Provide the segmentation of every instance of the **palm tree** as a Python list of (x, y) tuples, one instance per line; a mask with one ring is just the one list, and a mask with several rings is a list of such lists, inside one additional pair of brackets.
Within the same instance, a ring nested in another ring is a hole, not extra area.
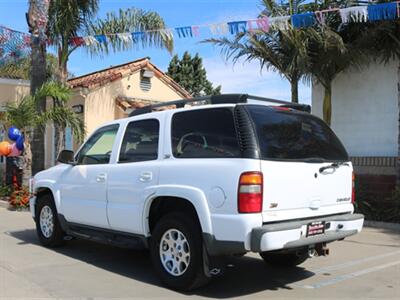
[(49, 17), (47, 29), (47, 34), (51, 42), (57, 48), (58, 64), (58, 81), (65, 84), (67, 80), (68, 73), (67, 68), (67, 64), (69, 57), (73, 51), (77, 49), (78, 45), (70, 45), (71, 38), (75, 37), (84, 27), (88, 23), (90, 19), (94, 17), (98, 9), (98, 0), (54, 0), (50, 2), (49, 13)]
[[(105, 19), (98, 19), (88, 23), (86, 29), (86, 34), (91, 35), (125, 33), (138, 33), (136, 37), (129, 36), (125, 41), (116, 35), (109, 35), (106, 42), (100, 43), (89, 49), (92, 54), (100, 54), (104, 53), (108, 54), (110, 50), (117, 51), (122, 51), (134, 49), (140, 46), (145, 47), (156, 47), (166, 49), (171, 53), (173, 49), (173, 34), (165, 30), (165, 23), (158, 13), (135, 8), (131, 8), (124, 10), (120, 9), (118, 14), (111, 12), (107, 13)], [(146, 34), (139, 34), (146, 31)]]
[[(33, 95), (42, 85), (46, 80), (46, 36), (43, 34), (47, 24), (47, 16), (49, 5), (49, 1), (37, 0), (29, 0), (29, 10), (27, 16), (27, 20), (31, 37), (31, 71), (30, 94)], [(32, 172), (34, 174), (44, 169), (44, 133), (36, 129), (32, 137), (34, 141), (32, 149), (35, 159), (32, 165)], [(36, 101), (36, 109), (38, 113), (44, 112), (46, 108), (46, 99), (41, 99), (40, 101)]]
[[(98, 0), (72, 0), (68, 1), (62, 0), (52, 0), (49, 10), (48, 35), (53, 44), (57, 49), (59, 69), (59, 82), (66, 83), (68, 74), (67, 67), (68, 60), (72, 52), (76, 50), (79, 46), (70, 44), (71, 39), (81, 34), (87, 35), (110, 34), (105, 42), (94, 44), (88, 50), (94, 54), (108, 54), (111, 49), (115, 51), (128, 50), (139, 45), (165, 48), (171, 51), (173, 46), (172, 36), (160, 30), (165, 28), (165, 24), (163, 20), (157, 13), (134, 8), (125, 10), (120, 10), (118, 15), (112, 12), (107, 13), (105, 19), (97, 19), (93, 20), (98, 10)], [(155, 30), (142, 35), (140, 39), (133, 39), (128, 43), (124, 42), (115, 35), (111, 35), (118, 33), (147, 31), (145, 30)]]
[(346, 46), (340, 36), (327, 28), (323, 30), (316, 31), (308, 46), (309, 64), (309, 71), (312, 75), (314, 79), (324, 87), (323, 110), (323, 118), (330, 126), (332, 107), (331, 109), (332, 86), (332, 82), (336, 75), (347, 67), (349, 63)]
[[(32, 132), (37, 129), (43, 131), (45, 125), (49, 122), (55, 122), (63, 127), (67, 126), (71, 128), (73, 133), (78, 140), (82, 140), (84, 135), (84, 126), (82, 120), (66, 105), (70, 96), (70, 90), (66, 87), (53, 82), (45, 83), (33, 96), (22, 97), (21, 101), (9, 103), (5, 106), (5, 112), (2, 116), (3, 122), (8, 126), (14, 125), (21, 130), (25, 138), (24, 165), (24, 185), (30, 177), (31, 170), (32, 154), (30, 150), (32, 143)], [(38, 102), (47, 97), (56, 98), (62, 105), (56, 107), (48, 108), (45, 112), (37, 113), (36, 107)]]
[[(126, 32), (149, 30), (156, 30), (148, 34), (144, 35), (140, 41), (133, 40), (129, 43), (125, 43), (113, 36), (107, 39), (107, 42), (96, 45), (92, 45), (88, 50), (93, 54), (100, 54), (104, 53), (108, 54), (110, 49), (116, 51), (130, 49), (135, 45), (156, 46), (172, 50), (172, 37), (157, 30), (165, 28), (164, 20), (155, 12), (148, 12), (137, 9), (120, 10), (118, 17), (113, 13), (107, 13), (105, 20), (99, 19), (92, 21), (96, 14), (98, 9), (98, 0), (52, 0), (49, 10), (48, 35), (53, 44), (57, 48), (58, 62), (58, 81), (63, 84), (67, 84), (68, 72), (67, 65), (71, 53), (77, 49), (79, 45), (71, 45), (70, 40), (80, 34), (88, 35), (105, 34), (103, 33), (112, 34)], [(64, 147), (64, 131), (55, 124), (55, 147), (57, 153)], [(58, 105), (55, 101), (52, 105), (56, 106)]]
[[(303, 79), (307, 83), (310, 79), (306, 71), (307, 59), (307, 51), (306, 47), (309, 29), (299, 29), (289, 28), (288, 30), (272, 29), (268, 32), (258, 30), (254, 32), (242, 33), (237, 34), (234, 39), (223, 38), (217, 39), (210, 39), (205, 41), (221, 47), (221, 51), (225, 54), (227, 59), (231, 59), (235, 62), (244, 57), (245, 61), (250, 61), (255, 60), (260, 62), (261, 69), (272, 70), (279, 73), (290, 82), (291, 88), (291, 101), (298, 104), (298, 82)], [(273, 0), (262, 0), (262, 6), (263, 10), (259, 17), (268, 16), (273, 17), (294, 14), (304, 10), (304, 0), (292, 0), (278, 3)]]
[[(32, 154), (31, 147), (34, 142), (32, 139), (32, 134), (36, 129), (42, 131), (47, 123), (53, 122), (64, 128), (68, 126), (78, 140), (82, 140), (84, 136), (85, 132), (83, 121), (67, 106), (71, 93), (70, 89), (67, 87), (55, 82), (48, 82), (41, 86), (33, 96), (29, 95), (24, 97), (19, 101), (6, 104), (5, 111), (1, 117), (3, 123), (7, 126), (15, 126), (21, 130), (25, 138), (25, 148), (23, 156), (24, 165), (23, 170), (23, 184), (27, 185), (31, 174)], [(37, 108), (37, 103), (48, 97), (58, 100), (59, 105), (49, 108), (45, 111), (38, 113)]]
[(298, 84), (301, 79), (308, 80), (308, 77), (305, 72), (307, 52), (305, 41), (308, 39), (308, 29), (294, 30), (296, 29), (282, 30), (277, 29), (269, 32), (260, 31), (244, 33), (239, 33), (235, 38), (231, 40), (227, 38), (211, 39), (205, 41), (221, 47), (221, 51), (225, 54), (227, 59), (231, 59), (234, 63), (243, 58), (247, 61), (255, 60), (260, 62), (261, 69), (277, 71), (291, 83), (291, 101), (298, 104)]

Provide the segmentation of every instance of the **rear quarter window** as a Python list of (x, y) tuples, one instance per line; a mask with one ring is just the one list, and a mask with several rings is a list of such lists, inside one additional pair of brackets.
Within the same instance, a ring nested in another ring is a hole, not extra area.
[(247, 108), (253, 121), (258, 139), (260, 151), (262, 159), (285, 160), (309, 160), (317, 159), (327, 161), (349, 161), (348, 154), (340, 141), (328, 125), (318, 118), (312, 115), (305, 113), (289, 111), (282, 111), (271, 108), (267, 108), (260, 105), (249, 105)]
[(231, 158), (240, 157), (240, 151), (234, 123), (233, 112), (232, 108), (212, 108), (210, 109), (204, 109), (180, 112), (174, 114), (172, 119), (171, 138), (172, 150), (174, 157), (179, 158)]

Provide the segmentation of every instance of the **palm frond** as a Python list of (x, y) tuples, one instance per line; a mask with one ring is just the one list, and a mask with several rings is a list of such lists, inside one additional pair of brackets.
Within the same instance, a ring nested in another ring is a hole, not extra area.
[(224, 38), (216, 39), (209, 39), (202, 42), (214, 44), (213, 45), (221, 48), (221, 52), (227, 60), (231, 60), (234, 63), (241, 59), (248, 61), (258, 60), (262, 69), (277, 71), (283, 76), (290, 80), (293, 79), (298, 80), (303, 76), (306, 63), (305, 60), (307, 53), (305, 40), (308, 39), (308, 29), (299, 30), (291, 29), (286, 31), (276, 30), (268, 32), (259, 31), (248, 33), (243, 33), (239, 34), (233, 39)]
[[(71, 92), (69, 88), (56, 82), (48, 82), (38, 89), (34, 96), (29, 96), (23, 97), (20, 101), (7, 103), (5, 106), (5, 111), (3, 115), (3, 119), (9, 127), (12, 125), (25, 131), (26, 130), (36, 128), (44, 128), (44, 126), (50, 122), (52, 122), (63, 128), (70, 127), (75, 137), (80, 141), (82, 140), (85, 134), (85, 127), (82, 119), (67, 105), (70, 98)], [(48, 97), (58, 100), (58, 105), (48, 108), (46, 112), (37, 113), (37, 102)]]
[(71, 89), (68, 87), (64, 85), (54, 81), (49, 81), (40, 87), (35, 94), (35, 97), (34, 97), (36, 101), (40, 101), (46, 97), (50, 97), (54, 99), (56, 104), (60, 105), (64, 105), (67, 103), (71, 96)]
[(52, 0), (50, 2), (48, 24), (47, 26), (48, 30), (47, 35), (54, 44), (62, 44), (67, 43), (71, 37), (78, 35), (80, 29), (92, 19), (98, 10), (98, 0)]
[(49, 122), (53, 122), (62, 128), (70, 127), (74, 136), (78, 139), (78, 143), (82, 141), (85, 135), (85, 128), (83, 120), (79, 116), (73, 112), (71, 108), (64, 106), (56, 106), (49, 109), (40, 116), (40, 123), (45, 124)]
[(165, 23), (158, 13), (135, 8), (124, 10), (120, 9), (118, 14), (111, 12), (107, 13), (105, 18), (92, 21), (86, 26), (86, 33), (90, 35), (141, 32), (148, 31), (144, 34), (132, 39), (132, 41), (126, 42), (120, 39), (115, 35), (108, 35), (106, 43), (100, 43), (89, 49), (92, 54), (99, 54), (103, 53), (108, 54), (111, 49), (115, 52), (129, 50), (133, 48), (152, 46), (160, 48), (164, 48), (171, 52), (173, 51), (173, 36), (165, 32), (158, 30), (165, 29)]
[(4, 119), (8, 126), (15, 126), (22, 130), (26, 130), (32, 127), (35, 127), (39, 125), (38, 122), (36, 109), (35, 102), (34, 98), (30, 96), (25, 96), (19, 101), (6, 103), (5, 107)]

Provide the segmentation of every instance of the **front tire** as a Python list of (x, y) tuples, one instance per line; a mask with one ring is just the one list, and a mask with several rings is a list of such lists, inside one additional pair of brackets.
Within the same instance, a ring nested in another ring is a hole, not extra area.
[(264, 252), (260, 253), (260, 255), (267, 264), (272, 266), (281, 267), (294, 267), (301, 264), (306, 261), (308, 257), (308, 253), (307, 249), (303, 249), (296, 251), (283, 253), (269, 252)]
[(64, 233), (59, 223), (57, 212), (52, 195), (48, 194), (45, 194), (38, 197), (37, 201), (35, 214), (36, 222), (36, 229), (39, 240), (41, 244), (47, 247), (54, 247), (62, 245), (64, 241)]
[(208, 279), (205, 275), (203, 264), (203, 249), (201, 231), (197, 222), (183, 213), (172, 213), (165, 216), (159, 220), (154, 229), (150, 241), (150, 252), (153, 265), (157, 274), (165, 285), (170, 288), (177, 290), (188, 291), (199, 287), (207, 283)]

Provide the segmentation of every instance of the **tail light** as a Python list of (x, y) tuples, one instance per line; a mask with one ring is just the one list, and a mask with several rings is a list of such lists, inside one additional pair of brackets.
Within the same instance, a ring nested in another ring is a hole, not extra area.
[(355, 204), (356, 199), (355, 194), (355, 175), (353, 171), (352, 176), (352, 196), (351, 200), (352, 204)]
[(239, 213), (258, 213), (262, 211), (263, 185), (263, 177), (261, 172), (246, 172), (241, 174), (239, 181), (238, 194), (238, 209)]

